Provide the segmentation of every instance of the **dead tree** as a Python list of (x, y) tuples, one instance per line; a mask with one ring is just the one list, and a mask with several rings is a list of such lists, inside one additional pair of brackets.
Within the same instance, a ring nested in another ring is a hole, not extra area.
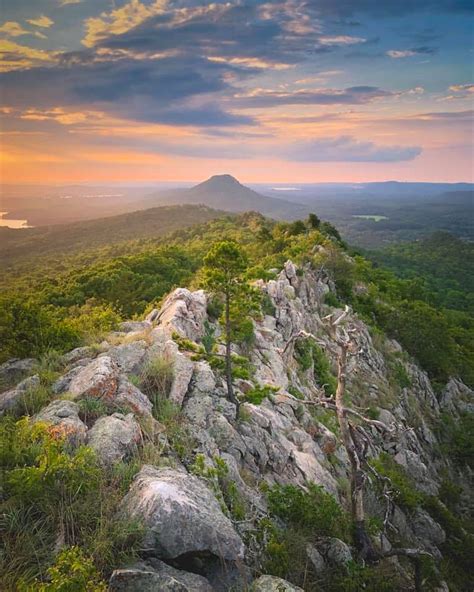
[[(340, 429), (342, 443), (349, 458), (350, 468), (351, 511), (354, 523), (354, 542), (361, 560), (371, 563), (377, 562), (384, 558), (394, 556), (403, 556), (409, 558), (414, 565), (416, 590), (421, 591), (420, 563), (421, 557), (432, 555), (420, 549), (395, 548), (384, 552), (377, 550), (367, 531), (364, 498), (365, 487), (370, 474), (382, 481), (389, 482), (390, 480), (378, 474), (367, 461), (367, 453), (372, 443), (371, 435), (365, 430), (361, 423), (374, 428), (380, 433), (389, 433), (395, 430), (398, 426), (388, 426), (382, 422), (366, 417), (363, 412), (345, 405), (344, 400), (347, 378), (349, 358), (358, 354), (361, 350), (357, 337), (358, 331), (356, 327), (348, 322), (351, 310), (347, 305), (345, 310), (337, 315), (333, 314), (318, 320), (321, 327), (330, 339), (330, 344), (323, 342), (314, 335), (303, 330), (295, 334), (289, 339), (281, 353), (287, 355), (298, 338), (311, 338), (317, 343), (331, 350), (337, 361), (337, 385), (334, 397), (327, 397), (323, 390), (316, 392), (315, 399), (297, 402), (312, 405), (318, 405), (335, 411)], [(384, 529), (389, 523), (390, 507), (394, 507), (393, 499), (385, 482), (384, 492), (387, 502), (387, 509), (384, 521)], [(351, 422), (350, 417), (358, 420), (358, 424)]]

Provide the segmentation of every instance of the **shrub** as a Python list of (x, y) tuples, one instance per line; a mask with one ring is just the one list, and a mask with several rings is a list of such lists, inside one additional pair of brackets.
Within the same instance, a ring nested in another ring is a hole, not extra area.
[(82, 550), (78, 547), (74, 546), (63, 550), (58, 555), (54, 565), (50, 567), (47, 571), (50, 581), (46, 583), (37, 582), (33, 585), (22, 589), (26, 592), (107, 592), (107, 584), (102, 579), (91, 558), (86, 556)]
[(379, 474), (389, 479), (395, 491), (396, 497), (396, 501), (406, 508), (412, 510), (419, 506), (423, 500), (423, 495), (417, 491), (414, 485), (402, 466), (397, 463), (388, 453), (382, 453), (378, 458), (370, 461), (371, 464)]
[(211, 355), (214, 349), (216, 341), (215, 336), (215, 328), (211, 325), (207, 319), (204, 322), (204, 334), (202, 338), (203, 347), (207, 355)]
[(260, 405), (265, 398), (279, 390), (277, 387), (269, 386), (271, 385), (259, 386), (257, 385), (245, 394), (245, 401), (255, 405)]
[(71, 450), (67, 442), (46, 424), (38, 423), (32, 424), (27, 417), (15, 422), (11, 417), (0, 421), (0, 463), (3, 468), (0, 513), (2, 517), (3, 549), (0, 559), (0, 589), (17, 589), (20, 579), (25, 587), (36, 578), (44, 579), (53, 561), (56, 546), (78, 546), (104, 577), (108, 577), (112, 568), (134, 555), (142, 537), (142, 528), (137, 522), (117, 519), (117, 509), (123, 493), (118, 476), (101, 468), (92, 450), (84, 446)]
[(329, 361), (323, 349), (319, 346), (310, 338), (298, 340), (295, 345), (295, 359), (299, 364), (302, 371), (306, 371), (312, 368), (315, 379), (319, 385), (324, 386), (325, 391), (329, 394), (334, 394), (336, 389), (337, 383), (336, 379), (332, 373)]
[(276, 485), (269, 489), (267, 494), (270, 513), (282, 519), (290, 526), (315, 535), (336, 537), (344, 539), (348, 538), (349, 522), (348, 517), (332, 495), (329, 494), (320, 486), (310, 482), (306, 491), (297, 486), (289, 485), (284, 486)]
[(140, 388), (149, 398), (155, 407), (158, 403), (158, 401), (167, 397), (171, 389), (174, 376), (174, 367), (173, 362), (168, 356), (158, 356), (148, 361), (144, 367), (140, 376)]

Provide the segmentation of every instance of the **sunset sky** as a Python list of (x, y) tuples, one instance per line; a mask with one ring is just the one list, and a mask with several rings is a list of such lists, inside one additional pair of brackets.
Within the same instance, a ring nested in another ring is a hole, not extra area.
[(0, 25), (0, 65), (2, 157), (1, 182), (24, 183), (198, 181), (216, 173), (231, 173), (244, 182), (302, 182), (398, 180), (417, 181), (473, 181), (473, 16), (471, 0), (288, 0), (273, 2), (250, 0), (206, 3), (189, 0), (3, 0)]

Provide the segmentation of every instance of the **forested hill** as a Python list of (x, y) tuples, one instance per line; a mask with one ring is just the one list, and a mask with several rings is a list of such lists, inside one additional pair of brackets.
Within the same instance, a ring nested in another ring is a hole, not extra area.
[(474, 243), (462, 240), (448, 233), (442, 232), (437, 232), (426, 238), (413, 242), (396, 244), (381, 250), (370, 252), (369, 257), (376, 263), (391, 270), (399, 277), (416, 281), (421, 290), (426, 289), (431, 292), (434, 298), (434, 304), (451, 309), (464, 310), (474, 314)]
[(113, 245), (124, 241), (146, 239), (161, 236), (176, 230), (224, 216), (224, 212), (212, 209), (202, 205), (176, 205), (157, 207), (104, 218), (67, 224), (17, 230), (6, 228), (0, 228), (0, 267), (13, 267), (25, 261), (30, 262), (46, 256), (55, 256), (61, 258), (69, 254), (107, 245)]
[(420, 289), (418, 280), (398, 279), (390, 271), (374, 266), (365, 258), (358, 256), (350, 258), (335, 228), (314, 216), (305, 221), (275, 222), (254, 213), (237, 216), (228, 216), (178, 231), (165, 237), (130, 241), (86, 251), (61, 259), (60, 264), (38, 258), (35, 264), (24, 271), (17, 269), (4, 273), (0, 282), (0, 361), (13, 357), (40, 356), (50, 349), (65, 351), (82, 343), (96, 341), (122, 319), (142, 315), (159, 303), (161, 298), (174, 287), (195, 285), (205, 255), (213, 244), (224, 239), (234, 240), (243, 248), (251, 263), (248, 273), (249, 279), (268, 278), (270, 269), (281, 267), (288, 258), (300, 264), (323, 265), (335, 282), (338, 302), (348, 302), (376, 331), (381, 331), (398, 340), (411, 355), (441, 384), (451, 376), (460, 376), (469, 384), (474, 384), (474, 318), (462, 310), (447, 310), (436, 306), (436, 294), (428, 289)]

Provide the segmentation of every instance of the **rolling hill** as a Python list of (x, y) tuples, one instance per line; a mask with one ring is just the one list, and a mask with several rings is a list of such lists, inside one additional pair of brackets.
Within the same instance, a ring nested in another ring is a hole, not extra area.
[(157, 207), (109, 217), (67, 224), (15, 230), (7, 228), (0, 228), (0, 266), (5, 268), (14, 266), (21, 262), (53, 255), (64, 255), (99, 247), (113, 245), (124, 241), (159, 237), (179, 229), (206, 222), (225, 215), (225, 212), (216, 210), (200, 205), (176, 205)]

